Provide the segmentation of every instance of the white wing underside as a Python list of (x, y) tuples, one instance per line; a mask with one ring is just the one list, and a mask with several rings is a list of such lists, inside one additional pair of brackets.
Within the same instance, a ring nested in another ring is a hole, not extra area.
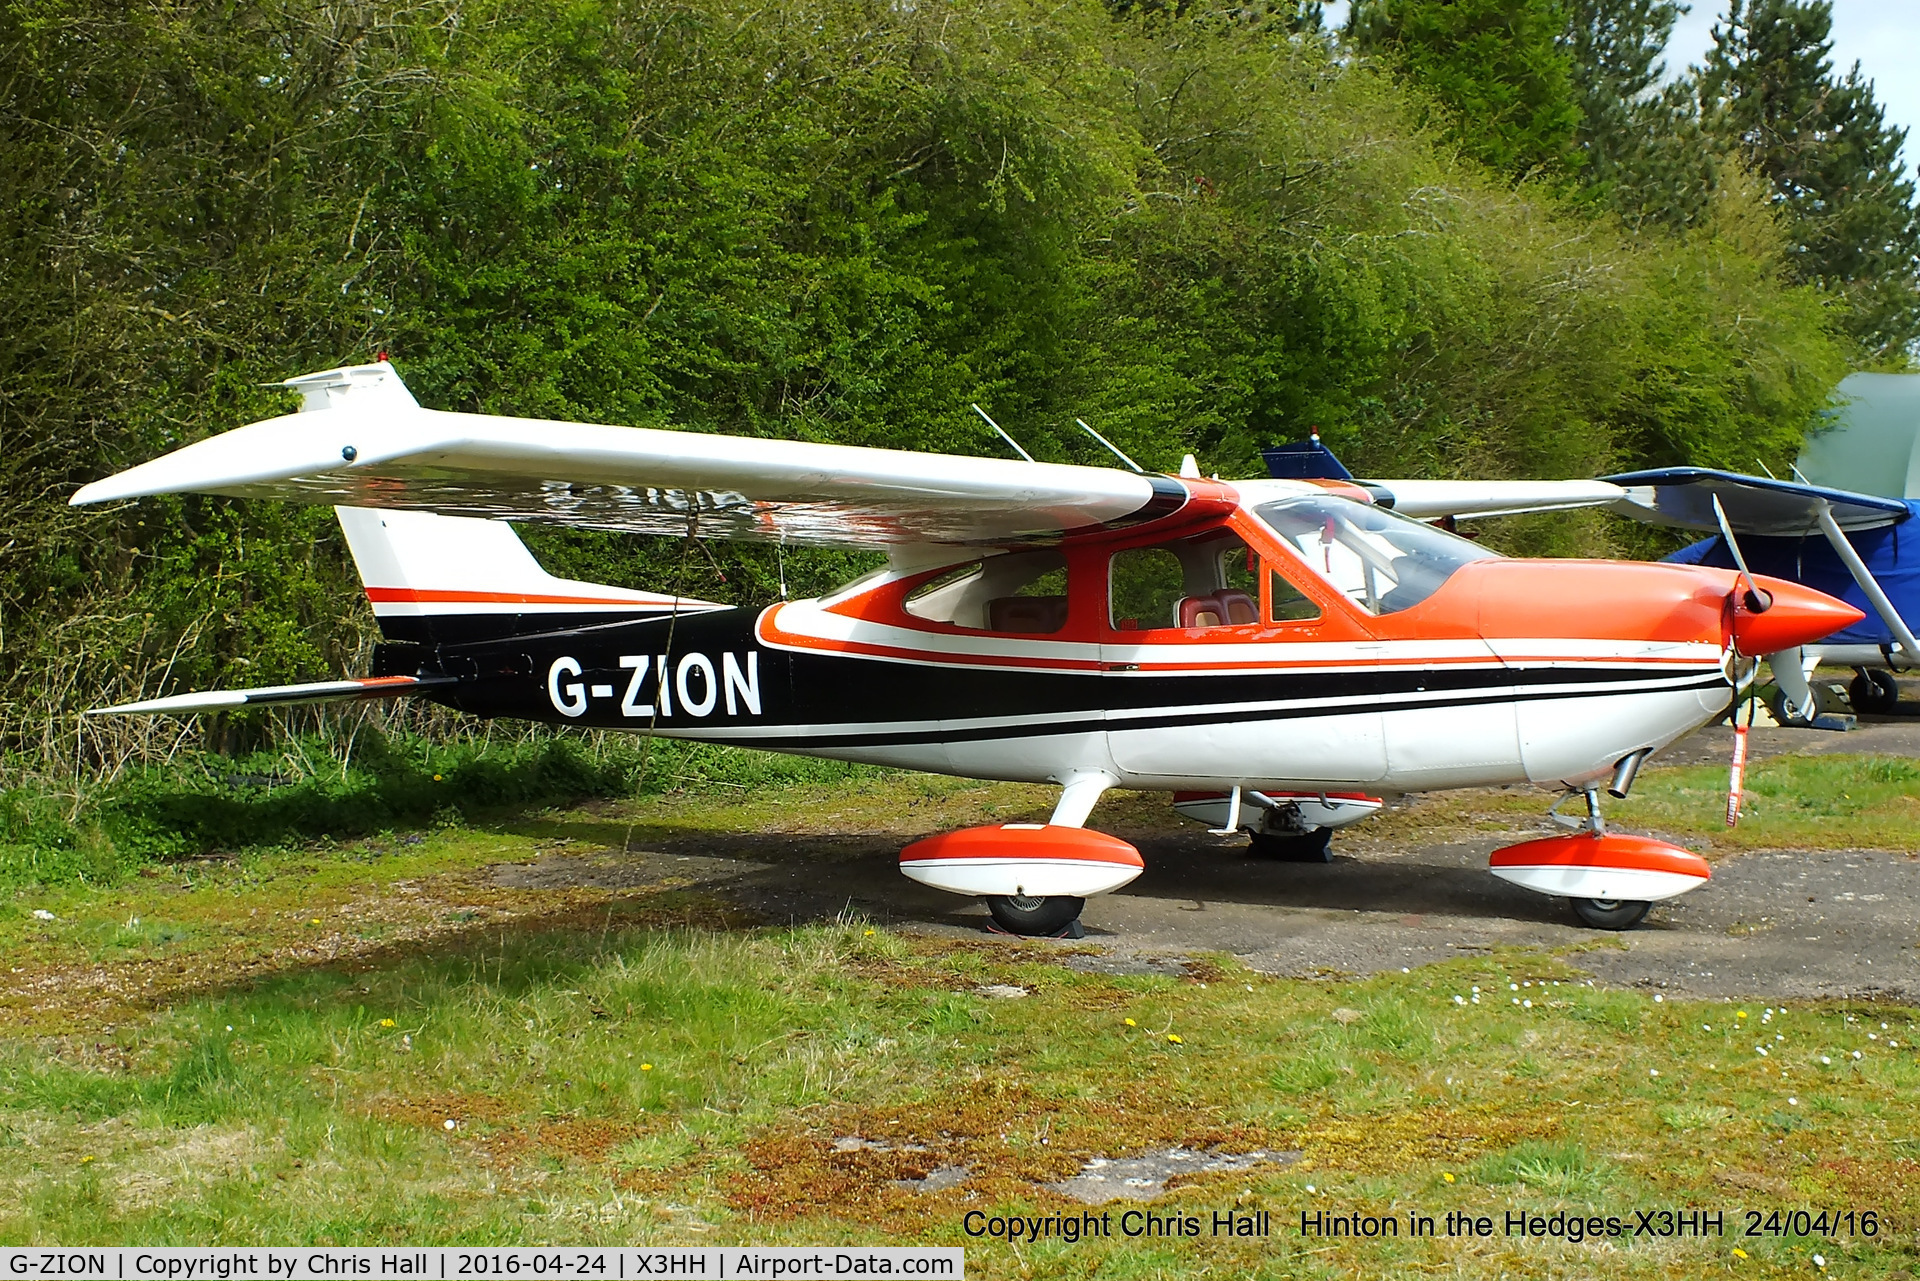
[(86, 504), (180, 492), (273, 497), (348, 507), (421, 509), (448, 515), (515, 519), (630, 531), (820, 545), (985, 544), (1016, 542), (1125, 519), (1153, 503), (1156, 485), (1147, 477), (1112, 469), (434, 411), (419, 407), (388, 364), (334, 370), (290, 381), (308, 395), (304, 410), (214, 436), (79, 490), (72, 502)]
[[(302, 411), (214, 436), (81, 489), (71, 501), (83, 505), (175, 492), (270, 497), (351, 508), (414, 509), (455, 516), (512, 519), (627, 531), (816, 545), (899, 547), (916, 544), (1005, 545), (1162, 513), (1179, 486), (1166, 479), (1105, 468), (435, 411), (419, 407), (389, 363), (335, 369), (288, 380), (306, 396)], [(1420, 519), (1556, 510), (1616, 502), (1625, 492), (1603, 481), (1370, 481), (1390, 494), (1396, 511)], [(1263, 480), (1236, 483), (1248, 500), (1316, 490), (1309, 482)]]
[(1392, 494), (1394, 511), (1420, 520), (1443, 517), (1484, 518), (1600, 506), (1623, 500), (1626, 491), (1603, 480), (1524, 480), (1489, 481), (1421, 480), (1384, 480), (1373, 483)]

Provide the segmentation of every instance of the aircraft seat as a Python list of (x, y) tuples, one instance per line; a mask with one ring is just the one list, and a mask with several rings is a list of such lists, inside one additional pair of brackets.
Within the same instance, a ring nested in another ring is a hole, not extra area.
[(1216, 595), (1225, 612), (1224, 622), (1229, 625), (1250, 625), (1258, 622), (1259, 616), (1257, 601), (1248, 593), (1231, 589), (1224, 589)]
[(1227, 620), (1227, 610), (1218, 598), (1213, 596), (1191, 596), (1180, 599), (1177, 608), (1177, 625), (1182, 628), (1206, 628), (1224, 625)]
[(1012, 596), (989, 599), (985, 604), (989, 631), (1022, 634), (1050, 634), (1063, 629), (1067, 616), (1067, 597), (1063, 595), (1047, 596)]

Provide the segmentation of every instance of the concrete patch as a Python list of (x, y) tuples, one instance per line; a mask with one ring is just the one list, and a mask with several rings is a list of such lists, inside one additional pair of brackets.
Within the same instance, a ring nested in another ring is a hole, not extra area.
[(969, 1178), (970, 1170), (965, 1166), (940, 1166), (921, 1178), (900, 1179), (891, 1181), (894, 1187), (919, 1193), (933, 1193), (947, 1190), (960, 1185)]
[(1049, 1189), (1083, 1203), (1097, 1205), (1124, 1199), (1151, 1200), (1165, 1193), (1168, 1180), (1184, 1175), (1240, 1171), (1264, 1165), (1289, 1165), (1301, 1157), (1300, 1151), (1273, 1152), (1257, 1151), (1241, 1154), (1223, 1154), (1178, 1147), (1150, 1150), (1137, 1157), (1120, 1159), (1094, 1158), (1084, 1164), (1078, 1175), (1046, 1185)]

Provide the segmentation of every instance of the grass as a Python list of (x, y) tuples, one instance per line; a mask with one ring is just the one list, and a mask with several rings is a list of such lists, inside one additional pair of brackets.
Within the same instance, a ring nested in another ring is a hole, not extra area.
[[(1724, 764), (1646, 769), (1627, 799), (1606, 801), (1605, 814), (1610, 825), (1675, 839), (1711, 857), (1714, 853), (1788, 847), (1849, 848), (1920, 852), (1920, 762), (1894, 757), (1833, 755), (1805, 756), (1784, 755), (1748, 767), (1741, 819), (1735, 828), (1724, 825), (1729, 770)], [(1538, 787), (1435, 792), (1355, 833), (1403, 839), (1458, 839), (1461, 831), (1495, 832), (1538, 826), (1552, 794)]]
[[(1914, 1011), (1870, 1004), (1665, 1001), (1592, 986), (1570, 958), (1508, 950), (1360, 981), (1278, 981), (1217, 958), (1188, 959), (1183, 976), (1084, 972), (1070, 946), (900, 935), (861, 921), (772, 929), (674, 875), (617, 888), (509, 886), (488, 868), (724, 831), (903, 832), (1032, 815), (1045, 790), (879, 774), (833, 783), (700, 788), (653, 798), (154, 866), (109, 885), (47, 886), (0, 906), (0, 1239), (16, 1243), (962, 1243), (974, 1276), (1657, 1276), (1806, 1274), (1817, 1250), (1835, 1275), (1885, 1276), (1918, 1265), (1911, 1228), (1920, 1212), (1920, 1069)], [(1299, 1152), (1294, 1164), (1196, 1178), (1156, 1208), (1273, 1210), (1273, 1239), (1105, 1240), (1010, 1246), (965, 1237), (967, 1209), (1048, 1213), (1077, 1208), (1043, 1187), (1096, 1157), (1174, 1145)], [(1729, 1236), (1586, 1242), (1507, 1236), (1361, 1241), (1299, 1236), (1303, 1209), (1382, 1214), (1631, 1213), (1671, 1207), (1723, 1210)], [(1783, 767), (1773, 822), (1807, 822), (1789, 784), (1860, 787), (1842, 824), (1898, 810), (1898, 768), (1822, 757), (1814, 774)], [(1744, 1238), (1742, 1209), (1875, 1209), (1889, 1226), (1874, 1238)], [(1425, 799), (1384, 820), (1400, 836), (1541, 812), (1537, 795), (1491, 792)], [(1681, 834), (1697, 811), (1692, 770), (1649, 771), (1635, 800)], [(1120, 797), (1104, 816), (1123, 825), (1168, 822), (1160, 801)], [(897, 1185), (943, 1165), (969, 1168), (959, 1188), (924, 1195)], [(996, 983), (1028, 992), (1012, 1000), (981, 994)]]
[(79, 787), (57, 786), (22, 774), (0, 792), (0, 887), (115, 882), (146, 867), (179, 859), (293, 845), (312, 840), (363, 837), (400, 826), (459, 826), (561, 801), (649, 795), (690, 787), (706, 791), (845, 782), (881, 774), (871, 767), (668, 740), (647, 741), (626, 735), (570, 736), (545, 733), (509, 742), (437, 742), (417, 735), (361, 733), (344, 760), (334, 755), (338, 744), (313, 736), (291, 739), (278, 748), (235, 757), (197, 751)]

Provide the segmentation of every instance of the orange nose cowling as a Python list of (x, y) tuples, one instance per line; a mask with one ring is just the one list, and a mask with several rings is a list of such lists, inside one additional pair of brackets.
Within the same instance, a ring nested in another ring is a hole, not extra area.
[(1865, 618), (1864, 612), (1826, 594), (1797, 583), (1764, 576), (1754, 576), (1755, 585), (1772, 598), (1772, 606), (1758, 615), (1747, 610), (1743, 601), (1744, 589), (1733, 593), (1732, 633), (1735, 645), (1743, 655), (1755, 656), (1793, 649), (1829, 635)]

